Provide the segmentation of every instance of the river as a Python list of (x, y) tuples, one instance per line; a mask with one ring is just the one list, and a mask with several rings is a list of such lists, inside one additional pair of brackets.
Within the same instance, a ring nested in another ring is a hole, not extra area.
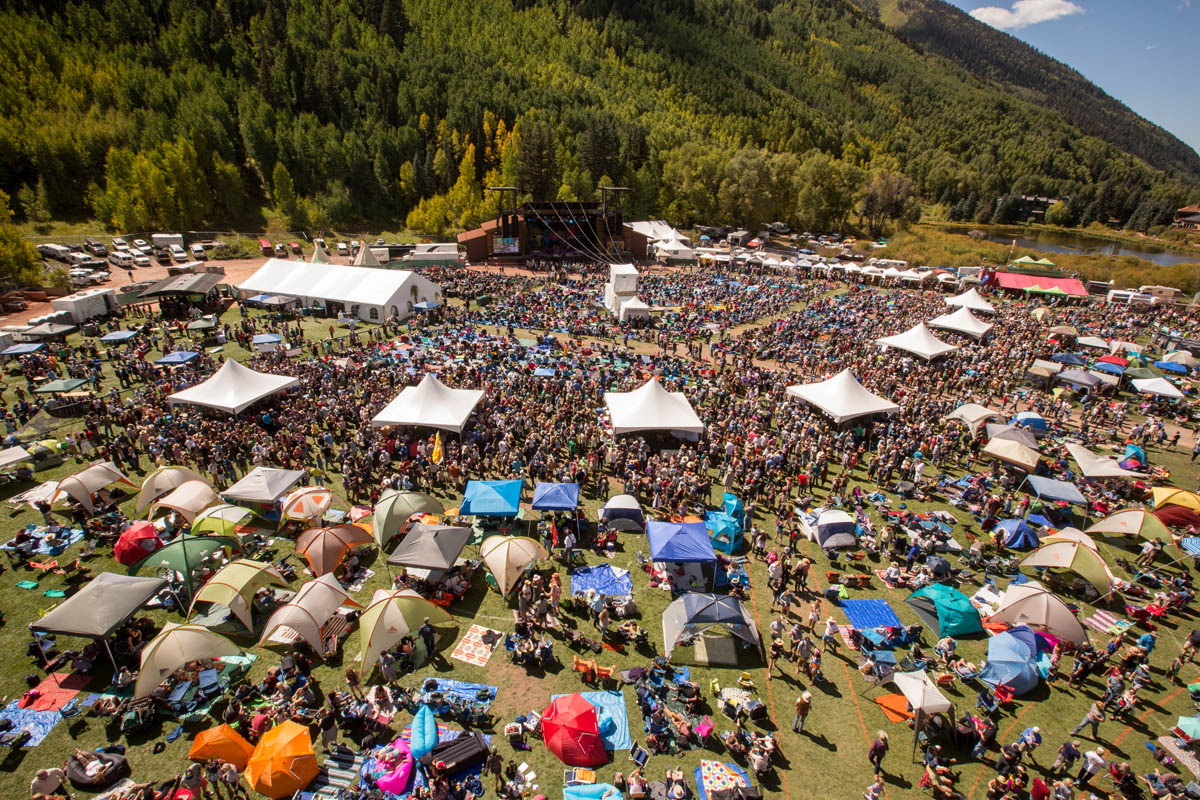
[(1018, 247), (1049, 253), (1060, 253), (1076, 255), (1099, 255), (1132, 256), (1150, 261), (1160, 266), (1170, 266), (1182, 263), (1200, 263), (1200, 255), (1191, 255), (1149, 246), (1140, 246), (1126, 242), (1118, 242), (1080, 234), (1072, 234), (1041, 230), (1030, 233), (1025, 228), (1005, 228), (962, 226), (948, 226), (944, 229), (952, 233), (965, 234), (971, 230), (984, 230), (988, 241), (1009, 245), (1015, 240)]

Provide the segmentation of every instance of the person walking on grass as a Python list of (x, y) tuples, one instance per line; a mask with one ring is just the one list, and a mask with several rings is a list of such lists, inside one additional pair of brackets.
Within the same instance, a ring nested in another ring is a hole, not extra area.
[(887, 733), (881, 730), (877, 734), (868, 751), (868, 761), (872, 766), (877, 776), (883, 774), (882, 765), (883, 760), (889, 749)]
[(1100, 699), (1092, 704), (1084, 718), (1072, 731), (1071, 735), (1074, 736), (1087, 725), (1091, 725), (1092, 731), (1092, 740), (1098, 740), (1098, 728), (1100, 723), (1106, 719), (1103, 703)]
[(792, 728), (794, 732), (802, 733), (804, 728), (807, 717), (811, 709), (812, 699), (811, 691), (804, 691), (795, 702), (795, 715)]

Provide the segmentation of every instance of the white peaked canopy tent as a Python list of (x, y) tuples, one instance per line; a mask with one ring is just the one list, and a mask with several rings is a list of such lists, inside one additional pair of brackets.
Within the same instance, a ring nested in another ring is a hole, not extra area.
[(858, 417), (884, 413), (893, 413), (899, 410), (899, 406), (887, 399), (873, 394), (860, 384), (849, 368), (824, 381), (807, 384), (788, 386), (786, 393), (818, 408), (839, 423)]
[(1065, 447), (1079, 467), (1082, 474), (1088, 478), (1126, 477), (1131, 478), (1145, 478), (1146, 474), (1125, 469), (1121, 467), (1115, 458), (1098, 455), (1079, 445), (1072, 443), (1067, 443)]
[(1087, 635), (1082, 625), (1065, 602), (1036, 581), (1031, 580), (1021, 584), (1011, 584), (1002, 595), (996, 612), (989, 617), (989, 622), (1004, 622), (1010, 626), (1027, 625), (1033, 629), (1047, 632), (1076, 645), (1087, 641)]
[(604, 400), (609, 412), (614, 435), (647, 430), (660, 430), (681, 431), (689, 433), (703, 433), (704, 426), (686, 397), (680, 392), (668, 392), (656, 378), (651, 378), (642, 386), (632, 392), (605, 392)]
[(52, 504), (65, 497), (70, 497), (90, 513), (94, 510), (92, 495), (101, 489), (117, 482), (134, 485), (112, 462), (101, 462), (90, 466), (71, 476), (64, 479), (59, 483), (51, 500)]
[(236, 483), (220, 493), (226, 499), (253, 503), (272, 504), (287, 494), (290, 489), (307, 474), (301, 470), (288, 470), (270, 467), (256, 467)]
[(376, 427), (403, 425), (429, 427), (461, 433), (471, 413), (482, 399), (484, 392), (479, 390), (454, 389), (445, 385), (435, 375), (427, 373), (418, 385), (407, 387), (372, 419), (371, 424)]
[(204, 406), (237, 415), (259, 400), (279, 392), (299, 385), (299, 378), (258, 372), (232, 359), (228, 359), (217, 372), (205, 381), (192, 387), (170, 395), (168, 399), (173, 404), (187, 404)]
[(1083, 347), (1091, 347), (1106, 350), (1108, 349), (1108, 342), (1101, 338), (1093, 336), (1081, 336), (1076, 339), (1076, 345)]
[(926, 715), (948, 712), (952, 707), (950, 702), (929, 678), (927, 673), (923, 671), (913, 672), (894, 672), (891, 677), (891, 682), (899, 689), (915, 712), (922, 712)]
[(985, 300), (974, 287), (956, 296), (947, 298), (945, 302), (947, 306), (959, 308), (964, 308), (974, 311), (991, 314), (995, 312), (994, 306)]
[(319, 264), (326, 264), (330, 263), (330, 257), (328, 251), (319, 243), (315, 243), (312, 255), (310, 259), (310, 263)]
[(927, 360), (952, 352), (957, 351), (958, 347), (941, 341), (932, 334), (923, 322), (918, 322), (914, 327), (903, 333), (877, 339), (874, 343), (885, 346), (907, 351)]
[(1163, 378), (1151, 378), (1149, 379), (1136, 379), (1132, 381), (1133, 386), (1138, 392), (1172, 399), (1180, 399), (1184, 397), (1183, 393), (1167, 380)]
[(259, 644), (265, 644), (281, 628), (288, 628), (312, 646), (313, 650), (318, 653), (324, 652), (322, 629), (339, 607), (346, 605), (360, 607), (331, 573), (305, 583), (290, 601), (276, 610), (269, 619), (260, 637)]
[(643, 301), (639, 298), (635, 296), (620, 305), (619, 314), (619, 318), (622, 322), (635, 317), (648, 318), (650, 313), (650, 307)]
[(219, 497), (206, 480), (190, 480), (183, 483), (167, 494), (150, 505), (150, 513), (151, 517), (159, 508), (171, 509), (177, 512), (187, 520), (190, 524), (201, 511), (219, 502)]
[(352, 263), (354, 266), (371, 267), (380, 267), (381, 265), (378, 259), (372, 251), (370, 247), (364, 242), (361, 246)]
[(998, 412), (981, 405), (973, 403), (964, 403), (948, 415), (947, 419), (952, 419), (964, 422), (971, 430), (973, 434), (977, 434), (981, 424), (992, 418), (1003, 418), (1003, 415)]
[(940, 328), (968, 335), (979, 340), (990, 331), (993, 325), (979, 320), (967, 307), (962, 307), (953, 313), (941, 315), (929, 321), (928, 326), (934, 328)]

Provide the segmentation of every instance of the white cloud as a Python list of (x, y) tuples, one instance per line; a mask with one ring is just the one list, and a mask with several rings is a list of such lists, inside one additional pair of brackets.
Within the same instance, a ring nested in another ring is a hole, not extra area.
[(971, 16), (984, 23), (1001, 30), (1016, 29), (1074, 14), (1084, 13), (1084, 8), (1069, 0), (1016, 0), (1010, 9), (994, 6), (979, 7), (971, 12)]
[(1145, 49), (1148, 51), (1154, 50), (1156, 49), (1158, 45), (1156, 44), (1149, 44), (1151, 45), (1147, 45)]

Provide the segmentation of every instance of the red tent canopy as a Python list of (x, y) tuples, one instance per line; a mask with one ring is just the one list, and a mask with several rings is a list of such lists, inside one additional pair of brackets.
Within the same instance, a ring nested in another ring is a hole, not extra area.
[(1079, 280), (1072, 278), (1060, 278), (999, 271), (995, 273), (994, 280), (1001, 288), (1023, 290), (1036, 286), (1044, 290), (1057, 288), (1068, 294), (1076, 296), (1088, 297), (1087, 291)]
[(138, 521), (131, 524), (120, 536), (114, 546), (114, 556), (119, 563), (129, 566), (135, 564), (147, 555), (163, 545), (153, 524), (147, 521)]
[(1200, 514), (1193, 510), (1182, 506), (1172, 505), (1166, 505), (1151, 513), (1168, 527), (1173, 529), (1184, 528), (1200, 527)]
[(608, 759), (598, 725), (598, 717), (595, 707), (577, 693), (554, 699), (543, 713), (542, 728), (546, 747), (565, 764), (572, 766), (595, 766), (606, 763)]

